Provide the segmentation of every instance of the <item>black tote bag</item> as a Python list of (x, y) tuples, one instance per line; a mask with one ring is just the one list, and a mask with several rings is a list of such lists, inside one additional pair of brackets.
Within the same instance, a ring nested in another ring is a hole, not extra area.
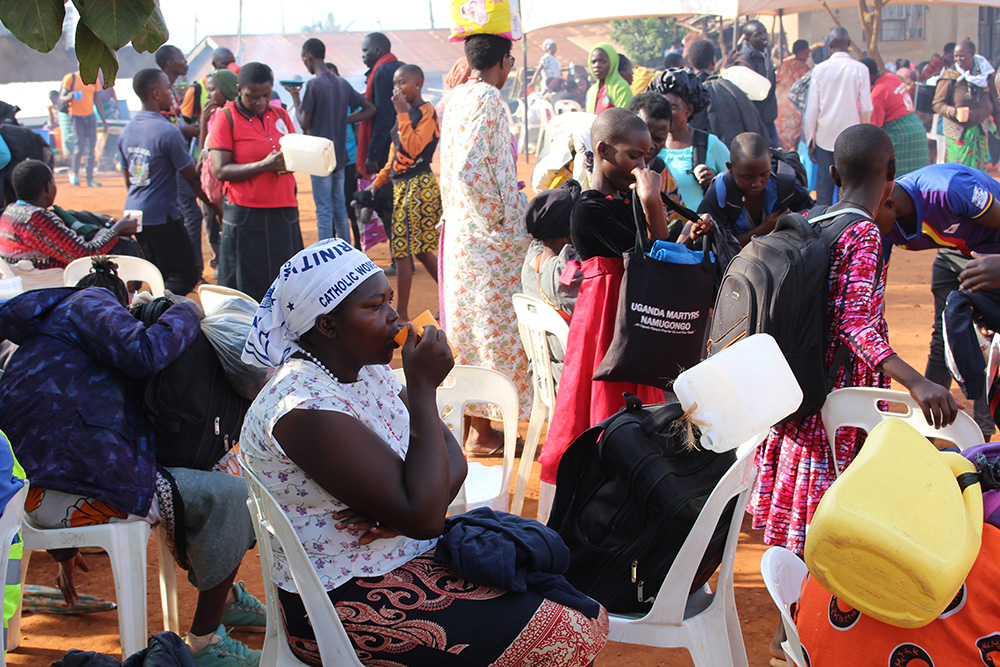
[(621, 286), (613, 340), (609, 349), (593, 376), (593, 380), (629, 382), (664, 388), (670, 385), (680, 372), (701, 360), (710, 311), (715, 297), (715, 266), (706, 250), (701, 264), (685, 265), (661, 261), (645, 255), (651, 246), (644, 212), (638, 198), (632, 195), (637, 226), (635, 248), (624, 254), (624, 275)]

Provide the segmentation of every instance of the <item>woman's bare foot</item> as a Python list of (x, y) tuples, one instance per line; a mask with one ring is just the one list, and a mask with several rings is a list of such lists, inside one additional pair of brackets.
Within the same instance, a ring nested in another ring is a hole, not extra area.
[(499, 431), (494, 429), (490, 420), (483, 417), (467, 417), (465, 419), (467, 435), (464, 444), (465, 451), (470, 454), (485, 455), (497, 454), (502, 451), (504, 441), (503, 434)]
[(778, 628), (775, 635), (770, 644), (769, 649), (771, 656), (783, 662), (784, 662), (786, 657), (781, 645), (786, 639), (785, 628), (779, 616)]

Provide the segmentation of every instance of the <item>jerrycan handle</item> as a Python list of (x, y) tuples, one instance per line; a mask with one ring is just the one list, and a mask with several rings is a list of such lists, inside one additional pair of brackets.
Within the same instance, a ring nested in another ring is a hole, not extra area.
[(961, 489), (964, 501), (969, 514), (969, 518), (976, 533), (981, 536), (983, 520), (983, 503), (981, 486), (977, 469), (975, 464), (956, 452), (940, 452), (955, 475)]

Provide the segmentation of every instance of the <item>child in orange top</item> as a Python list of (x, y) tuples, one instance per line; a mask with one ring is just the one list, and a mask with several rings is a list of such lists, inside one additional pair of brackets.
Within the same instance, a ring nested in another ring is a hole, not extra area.
[(416, 65), (404, 65), (395, 72), (393, 101), (397, 114), (397, 122), (392, 131), (393, 140), (387, 163), (376, 176), (369, 189), (373, 192), (391, 181), (393, 185), (393, 217), (390, 228), (391, 257), (397, 261), (397, 310), (401, 322), (409, 321), (408, 304), (414, 268), (411, 257), (415, 256), (437, 282), (437, 253), (439, 234), (437, 228), (442, 209), (439, 185), (431, 171), (431, 161), (440, 136), (434, 107), (420, 97), (425, 74)]

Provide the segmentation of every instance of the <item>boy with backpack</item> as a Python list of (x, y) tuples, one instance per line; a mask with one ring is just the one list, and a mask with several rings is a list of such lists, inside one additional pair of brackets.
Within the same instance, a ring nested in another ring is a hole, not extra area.
[[(825, 390), (847, 387), (889, 387), (891, 377), (907, 388), (929, 422), (939, 427), (953, 422), (960, 407), (949, 393), (900, 359), (888, 344), (884, 307), (886, 265), (883, 259), (882, 234), (891, 231), (874, 223), (876, 213), (884, 204), (896, 171), (893, 145), (884, 130), (869, 124), (859, 124), (845, 129), (835, 142), (832, 178), (842, 191), (838, 205), (811, 211), (809, 223), (797, 216), (785, 216), (772, 234), (744, 250), (730, 265), (718, 300), (710, 340), (735, 315), (734, 297), (731, 278), (740, 278), (763, 290), (762, 282), (775, 282), (769, 295), (756, 294), (758, 306), (775, 307), (775, 320), (760, 328), (749, 327), (745, 333), (764, 331), (774, 334), (794, 371), (798, 365), (788, 341), (816, 334), (803, 331), (799, 322), (811, 313), (807, 308), (811, 303), (821, 307), (821, 364), (806, 378), (796, 372), (809, 406), (772, 428), (766, 440), (757, 449), (756, 462), (760, 472), (750, 500), (754, 528), (763, 528), (765, 544), (783, 546), (802, 557), (806, 531), (819, 502), (836, 475), (820, 411), (826, 392), (814, 392), (817, 381)], [(754, 259), (770, 276), (755, 283), (752, 271), (737, 277), (744, 264), (739, 259), (771, 241), (771, 248), (797, 246), (810, 261), (791, 266), (787, 256), (780, 258), (762, 253)], [(839, 431), (832, 454), (841, 470), (847, 467), (866, 438), (861, 430), (850, 428)], [(778, 279), (771, 267), (795, 269), (795, 278)], [(828, 249), (824, 257), (806, 254), (810, 248)], [(770, 647), (776, 657), (780, 652), (780, 641)], [(822, 280), (810, 283), (818, 274)]]
[(776, 170), (768, 141), (759, 134), (748, 132), (736, 136), (730, 148), (730, 161), (726, 163), (727, 170), (715, 177), (699, 206), (698, 212), (711, 215), (715, 221), (729, 230), (744, 247), (752, 237), (770, 234), (781, 216), (789, 212), (806, 212), (814, 205), (806, 187), (792, 174)]
[(393, 211), (390, 229), (390, 247), (392, 259), (397, 260), (397, 310), (401, 322), (409, 321), (408, 304), (414, 269), (412, 259), (414, 255), (437, 283), (437, 251), (439, 235), (437, 227), (442, 211), (440, 188), (431, 170), (431, 163), (440, 135), (436, 114), (433, 105), (423, 100), (421, 94), (424, 78), (423, 72), (417, 65), (404, 65), (395, 71), (393, 78), (394, 88), (392, 100), (397, 114), (397, 121), (392, 132), (392, 142), (387, 162), (375, 177), (368, 189), (373, 193), (391, 181), (393, 185)]

